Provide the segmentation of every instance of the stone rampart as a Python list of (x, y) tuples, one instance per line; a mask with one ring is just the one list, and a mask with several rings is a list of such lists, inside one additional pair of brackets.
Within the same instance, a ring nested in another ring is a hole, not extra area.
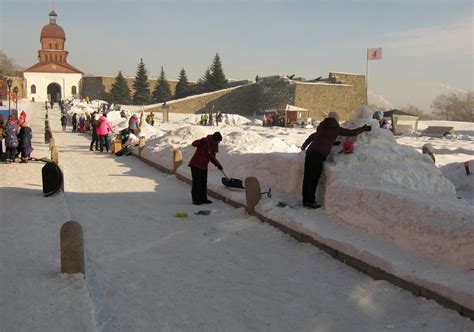
[[(245, 115), (252, 115), (255, 111), (255, 105), (257, 104), (258, 94), (254, 84), (247, 85), (189, 97), (183, 99), (171, 101), (167, 103), (170, 112), (175, 113), (193, 113), (214, 112), (231, 113)], [(158, 104), (155, 106), (150, 106), (146, 108), (146, 112), (162, 112), (162, 104)]]

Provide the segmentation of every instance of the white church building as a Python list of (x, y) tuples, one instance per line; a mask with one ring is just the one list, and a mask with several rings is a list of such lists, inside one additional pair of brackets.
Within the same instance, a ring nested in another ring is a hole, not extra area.
[(57, 102), (72, 96), (80, 96), (83, 73), (73, 66), (67, 63), (68, 52), (64, 49), (66, 38), (65, 33), (62, 27), (56, 24), (56, 20), (57, 14), (53, 11), (49, 14), (50, 22), (42, 28), (40, 38), (41, 48), (38, 52), (38, 63), (28, 68), (23, 72), (25, 97), (29, 99), (38, 102), (50, 101)]

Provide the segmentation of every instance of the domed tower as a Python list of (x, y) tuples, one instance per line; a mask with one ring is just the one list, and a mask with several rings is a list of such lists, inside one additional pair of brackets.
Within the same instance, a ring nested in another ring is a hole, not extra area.
[(66, 37), (63, 28), (56, 23), (57, 14), (53, 10), (49, 14), (50, 19), (48, 25), (46, 25), (42, 28), (40, 36), (41, 50), (38, 51), (38, 60), (41, 62), (67, 62), (67, 56), (68, 52), (64, 50), (64, 48)]
[(38, 52), (38, 63), (30, 67), (23, 72), (25, 80), (25, 93), (28, 98), (37, 102), (51, 101), (56, 102), (72, 96), (79, 97), (83, 73), (79, 70), (67, 62), (68, 53), (65, 49), (66, 36), (62, 27), (56, 23), (57, 15), (53, 9), (49, 14), (49, 24), (45, 25), (41, 30), (40, 39), (41, 48)]

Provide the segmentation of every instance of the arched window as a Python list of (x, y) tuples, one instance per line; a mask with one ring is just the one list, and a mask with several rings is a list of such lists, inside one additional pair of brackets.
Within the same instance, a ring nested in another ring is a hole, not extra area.
[(50, 42), (49, 47), (51, 50), (52, 48), (52, 44)]
[(74, 95), (78, 94), (77, 93), (77, 89), (76, 86), (72, 86), (71, 90), (71, 94)]
[(58, 45), (59, 44), (55, 43), (55, 49), (58, 49)]
[(35, 85), (31, 85), (31, 94), (36, 94), (36, 86)]

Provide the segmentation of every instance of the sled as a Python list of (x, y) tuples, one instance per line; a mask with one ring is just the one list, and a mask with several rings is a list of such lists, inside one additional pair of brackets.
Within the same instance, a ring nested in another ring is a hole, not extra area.
[[(240, 189), (245, 189), (244, 185), (242, 180), (234, 178), (229, 178), (222, 170), (222, 172), (224, 175), (221, 180), (223, 185), (226, 187)], [(262, 195), (266, 194), (268, 198), (272, 198), (271, 189), (270, 187), (267, 192), (260, 192), (260, 195)]]

